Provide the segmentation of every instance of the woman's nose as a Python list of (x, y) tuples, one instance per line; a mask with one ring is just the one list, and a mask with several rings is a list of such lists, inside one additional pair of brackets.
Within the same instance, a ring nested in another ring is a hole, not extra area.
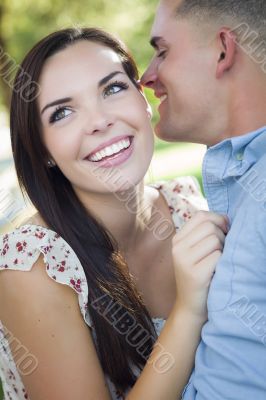
[(84, 130), (85, 130), (87, 134), (92, 134), (90, 135), (103, 132), (102, 133), (106, 132), (114, 123), (114, 116), (99, 107), (91, 112), (88, 117), (85, 121)]
[(105, 118), (99, 118), (93, 125), (91, 130), (91, 134), (94, 134), (100, 132), (104, 132), (109, 129), (108, 128), (112, 126), (113, 124), (109, 119)]

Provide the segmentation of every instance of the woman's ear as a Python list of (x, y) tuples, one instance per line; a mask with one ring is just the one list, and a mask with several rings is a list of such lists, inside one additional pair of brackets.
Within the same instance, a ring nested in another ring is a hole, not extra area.
[(146, 109), (149, 119), (152, 119), (153, 114), (152, 109), (152, 108), (145, 95), (144, 92), (141, 92), (142, 95), (145, 101), (147, 107)]
[(147, 112), (150, 119), (152, 119), (153, 115), (152, 108), (150, 104), (150, 102), (149, 104), (147, 100)]
[(219, 32), (217, 37), (218, 41), (219, 51), (219, 55), (217, 63), (216, 76), (218, 79), (222, 77), (224, 73), (230, 70), (234, 64), (237, 50), (237, 42), (235, 36), (230, 29), (226, 28), (222, 28)]

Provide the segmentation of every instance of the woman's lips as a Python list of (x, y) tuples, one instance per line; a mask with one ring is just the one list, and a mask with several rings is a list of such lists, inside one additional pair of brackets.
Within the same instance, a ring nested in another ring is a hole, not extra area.
[(122, 149), (117, 153), (109, 156), (107, 156), (102, 159), (98, 161), (91, 161), (86, 158), (86, 160), (100, 167), (109, 168), (114, 167), (120, 165), (129, 159), (134, 149), (134, 137), (132, 136), (130, 137), (129, 138), (130, 142), (130, 146), (128, 148)]
[(88, 160), (91, 161), (91, 157), (97, 153), (120, 142), (124, 140), (127, 140), (133, 136), (127, 135), (122, 135), (120, 136), (115, 137), (104, 143), (103, 143), (97, 147), (89, 154), (85, 157), (83, 158)]

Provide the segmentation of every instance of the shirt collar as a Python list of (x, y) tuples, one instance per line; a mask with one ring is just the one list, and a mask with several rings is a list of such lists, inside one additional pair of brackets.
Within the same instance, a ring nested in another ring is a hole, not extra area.
[(232, 157), (237, 158), (238, 155), (242, 154), (242, 158), (245, 159), (250, 157), (258, 159), (266, 153), (266, 125), (257, 130), (243, 135), (230, 138), (226, 139), (219, 143), (209, 148), (209, 149), (213, 149), (217, 150), (226, 147), (230, 144), (232, 149)]
[[(217, 155), (223, 153), (228, 153), (228, 148), (231, 149), (229, 158), (226, 169), (223, 172), (223, 178), (226, 178), (228, 176), (240, 176), (242, 175), (259, 160), (262, 156), (266, 154), (266, 126), (264, 126), (255, 131), (240, 136), (229, 138), (211, 147), (209, 147), (206, 156), (213, 154), (217, 160)], [(222, 165), (219, 166), (223, 169)]]
[[(263, 126), (257, 130), (243, 135), (230, 138), (226, 139), (219, 143), (213, 146), (209, 147), (209, 149), (218, 149), (222, 147), (224, 147), (229, 143), (231, 144), (232, 148), (232, 154), (233, 156), (240, 152), (242, 149), (242, 151), (257, 137), (263, 133), (265, 133), (266, 135), (266, 126)], [(264, 147), (264, 152), (262, 153), (265, 153), (265, 149)]]

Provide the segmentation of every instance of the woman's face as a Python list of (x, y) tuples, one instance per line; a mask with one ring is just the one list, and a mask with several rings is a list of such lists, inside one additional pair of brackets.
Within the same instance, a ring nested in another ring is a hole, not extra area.
[(46, 61), (40, 79), (41, 93), (38, 100), (44, 142), (53, 160), (78, 192), (88, 192), (101, 193), (123, 191), (138, 184), (143, 178), (149, 166), (152, 157), (154, 140), (150, 121), (149, 108), (143, 96), (126, 74), (121, 63), (119, 56), (111, 49), (89, 41), (80, 41), (55, 54)]

